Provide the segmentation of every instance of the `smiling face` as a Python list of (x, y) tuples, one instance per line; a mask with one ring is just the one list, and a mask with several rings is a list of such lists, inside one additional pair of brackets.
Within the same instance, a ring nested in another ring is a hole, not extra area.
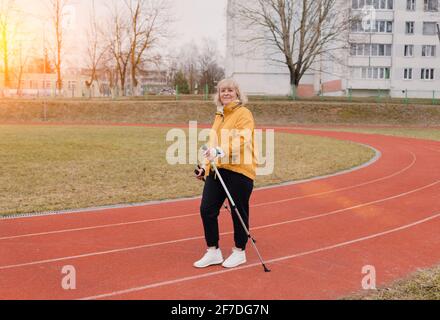
[(238, 99), (238, 95), (236, 89), (232, 87), (228, 86), (224, 86), (226, 87), (221, 87), (219, 90), (220, 102), (225, 106), (230, 103), (237, 100)]

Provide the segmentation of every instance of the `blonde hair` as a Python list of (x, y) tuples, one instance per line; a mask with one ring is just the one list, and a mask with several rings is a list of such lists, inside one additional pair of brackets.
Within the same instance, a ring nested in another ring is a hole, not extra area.
[(227, 87), (228, 88), (232, 88), (236, 91), (238, 99), (242, 104), (246, 104), (248, 103), (248, 99), (246, 95), (242, 92), (241, 91), (239, 86), (237, 82), (233, 79), (229, 78), (230, 79), (225, 79), (219, 82), (217, 86), (217, 92), (214, 96), (214, 102), (217, 107), (222, 107), (223, 105), (221, 102), (220, 96), (220, 92), (221, 88)]

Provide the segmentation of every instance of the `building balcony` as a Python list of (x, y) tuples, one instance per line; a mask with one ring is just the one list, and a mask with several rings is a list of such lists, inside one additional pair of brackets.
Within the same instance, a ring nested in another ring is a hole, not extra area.
[[(375, 9), (376, 20), (393, 20), (394, 18), (394, 10)], [(351, 12), (351, 16), (354, 17), (362, 17), (362, 10), (360, 9), (352, 9)]]
[(349, 36), (349, 42), (352, 43), (371, 43), (392, 44), (393, 42), (393, 33), (350, 33)]
[(392, 57), (380, 57), (374, 56), (370, 57), (362, 56), (350, 56), (348, 59), (348, 65), (351, 67), (357, 66), (360, 67), (367, 67), (371, 66), (386, 67), (391, 67), (392, 65)]
[(359, 89), (364, 90), (389, 90), (391, 87), (391, 80), (373, 79), (351, 79), (347, 81), (347, 88), (349, 88), (357, 90)]

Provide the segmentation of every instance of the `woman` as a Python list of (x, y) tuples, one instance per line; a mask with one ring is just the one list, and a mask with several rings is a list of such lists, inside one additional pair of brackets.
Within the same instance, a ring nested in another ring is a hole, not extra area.
[(214, 101), (217, 106), (217, 112), (208, 143), (209, 148), (203, 153), (206, 160), (205, 166), (196, 170), (197, 179), (206, 179), (201, 205), (201, 215), (204, 228), (206, 242), (208, 247), (206, 254), (198, 261), (194, 263), (194, 267), (203, 268), (213, 265), (221, 264), (226, 268), (233, 268), (246, 263), (246, 248), (248, 237), (237, 215), (233, 212), (234, 237), (235, 245), (229, 258), (224, 260), (219, 245), (219, 236), (218, 217), (222, 206), (227, 196), (219, 180), (210, 165), (210, 161), (215, 161), (221, 175), (248, 229), (249, 229), (249, 202), (256, 176), (256, 162), (254, 144), (254, 132), (255, 124), (251, 111), (244, 106), (247, 102), (247, 98), (241, 91), (237, 83), (231, 79), (225, 79), (219, 83)]

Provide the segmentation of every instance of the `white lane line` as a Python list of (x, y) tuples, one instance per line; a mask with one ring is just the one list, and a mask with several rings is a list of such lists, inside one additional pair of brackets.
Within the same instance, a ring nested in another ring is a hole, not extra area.
[[(86, 254), (56, 258), (31, 262), (12, 265), (0, 266), (0, 270), (12, 269), (22, 267), (49, 263), (82, 258), (129, 251), (142, 249), (183, 242), (203, 239), (203, 236), (194, 237), (181, 239), (143, 245), (137, 246), (98, 252), (94, 252)], [(337, 210), (308, 217), (297, 219), (251, 228), (251, 231), (264, 229), (309, 220), (321, 218), (326, 216), (335, 215), (347, 211), (371, 205), (406, 196), (407, 195), (418, 192), (436, 185), (440, 183), (440, 180), (439, 180), (431, 184), (400, 194), (390, 197), (342, 209)], [(226, 232), (221, 234), (221, 236), (231, 234), (234, 232)]]
[(297, 197), (288, 198), (280, 200), (272, 201), (254, 205), (251, 207), (256, 207), (269, 205), (282, 203), (287, 202), (294, 200), (307, 198), (324, 195), (329, 194), (336, 192), (344, 191), (360, 187), (374, 183), (390, 179), (407, 171), (414, 166), (417, 161), (416, 155), (412, 151), (407, 151), (412, 154), (413, 159), (410, 165), (401, 170), (398, 171), (390, 175), (380, 178), (362, 183), (352, 186), (345, 187), (324, 192), (308, 195)]
[[(246, 269), (258, 267), (261, 267), (261, 263), (255, 263), (231, 269), (226, 269), (219, 271), (207, 273), (200, 275), (180, 278), (172, 280), (154, 283), (142, 286), (102, 294), (78, 299), (81, 300), (92, 300), (108, 298), (121, 295), (128, 294), (155, 288), (182, 283), (185, 282), (221, 275), (231, 272), (235, 272)], [(422, 224), (431, 221), (440, 217), (440, 212), (429, 217), (397, 228), (363, 237), (348, 241), (312, 250), (281, 257), (265, 261), (265, 263), (276, 263), (297, 258), (338, 248), (385, 236), (390, 234), (399, 232)]]
[(18, 264), (14, 265), (0, 266), (0, 270), (4, 270), (16, 268), (21, 267), (37, 265), (50, 263), (68, 260), (78, 259), (115, 253), (130, 251), (147, 248), (176, 243), (202, 239), (205, 237), (203, 235), (194, 237), (182, 239), (150, 244), (124, 248), (98, 252), (94, 252), (86, 254), (57, 258), (37, 261), (26, 263)]
[(266, 228), (270, 227), (274, 227), (287, 224), (306, 221), (320, 218), (328, 216), (333, 215), (349, 210), (353, 210), (364, 207), (395, 199), (403, 197), (434, 186), (440, 183), (440, 180), (426, 186), (407, 192), (397, 195), (383, 199), (369, 202), (347, 208), (335, 210), (330, 212), (316, 215), (283, 222), (276, 223), (268, 225), (252, 228), (252, 230), (257, 230)]
[[(199, 216), (199, 213), (193, 213), (191, 214), (161, 218), (150, 220), (142, 220), (123, 223), (102, 225), (98, 226), (94, 226), (82, 228), (68, 229), (53, 231), (37, 233), (3, 237), (0, 240), (7, 240), (30, 237), (31, 237), (73, 232), (106, 228), (129, 225), (139, 224), (162, 221), (173, 219), (178, 219), (190, 217)], [(415, 165), (417, 158), (415, 154), (410, 151), (408, 151), (413, 157), (411, 164), (404, 168), (390, 175), (384, 177), (369, 181), (359, 184), (314, 194), (288, 198), (276, 201), (271, 201), (252, 205), (249, 207), (253, 208), (282, 203), (291, 201), (320, 196), (324, 195), (348, 190), (356, 188), (370, 184), (390, 179), (407, 171)]]
[(0, 240), (8, 240), (22, 238), (39, 236), (56, 234), (72, 232), (81, 231), (92, 230), (106, 228), (114, 227), (131, 225), (147, 223), (163, 221), (169, 220), (180, 219), (194, 216), (196, 214), (186, 214), (188, 215), (173, 216), (161, 218), (154, 219), (140, 220), (136, 221), (119, 223), (103, 225), (94, 226), (78, 228), (60, 230), (47, 232), (34, 233), (30, 234), (26, 234), (14, 236), (1, 237)]
[(432, 151), (436, 152), (440, 152), (440, 149), (435, 149), (428, 147), (424, 147), (424, 148), (429, 150)]

